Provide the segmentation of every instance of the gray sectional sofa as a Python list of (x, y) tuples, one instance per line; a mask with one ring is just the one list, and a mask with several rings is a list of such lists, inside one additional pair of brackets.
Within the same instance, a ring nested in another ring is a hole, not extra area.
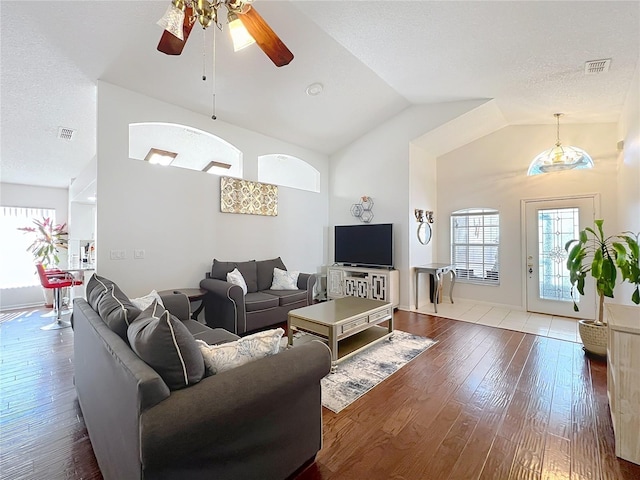
[[(271, 290), (274, 268), (287, 270), (282, 260), (278, 257), (270, 260), (235, 262), (213, 260), (212, 269), (200, 283), (200, 287), (207, 292), (203, 298), (206, 324), (213, 328), (222, 328), (238, 335), (244, 335), (249, 332), (286, 322), (288, 311), (313, 304), (313, 293), (316, 280), (316, 274), (299, 273), (296, 290)], [(236, 268), (240, 271), (246, 283), (248, 290), (246, 296), (240, 287), (226, 280), (227, 274)]]
[[(319, 342), (311, 342), (200, 380), (173, 390), (158, 372), (136, 354), (123, 334), (122, 319), (128, 325), (140, 320), (148, 309), (140, 313), (115, 286), (91, 291), (87, 284), (87, 300), (75, 298), (73, 312), (75, 385), (79, 402), (98, 464), (105, 479), (286, 479), (311, 462), (321, 447), (322, 421), (320, 379), (330, 371), (330, 356), (327, 347)], [(189, 318), (189, 300), (182, 293), (162, 296), (165, 307), (174, 315), (168, 323), (210, 344), (227, 342), (240, 338), (222, 329), (212, 329)], [(106, 301), (106, 289), (116, 301)]]

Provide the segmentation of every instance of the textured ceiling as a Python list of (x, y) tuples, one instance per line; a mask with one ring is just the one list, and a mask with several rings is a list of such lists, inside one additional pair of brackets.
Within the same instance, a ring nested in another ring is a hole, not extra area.
[[(616, 122), (640, 56), (640, 1), (499, 2), (370, 1), (257, 1), (253, 4), (295, 55), (292, 64), (276, 69), (256, 45), (234, 54), (225, 31), (216, 35), (216, 112), (218, 119), (324, 153), (334, 152), (412, 104), (484, 98), (493, 99), (508, 124), (553, 123), (553, 112), (565, 112), (564, 122)], [(155, 51), (162, 30), (154, 23), (161, 17), (170, 1), (115, 1), (49, 2), (3, 0), (0, 4), (1, 39), (0, 106), (1, 124), (1, 178), (3, 182), (65, 187), (95, 155), (96, 83), (99, 79), (211, 116), (212, 68), (212, 30), (194, 30), (182, 56), (170, 58)], [(584, 61), (612, 57), (610, 72), (597, 76), (584, 76)], [(60, 125), (78, 130), (72, 142), (55, 138)], [(305, 87), (315, 81), (325, 85), (322, 95), (307, 97)], [(208, 82), (201, 81), (204, 47)]]

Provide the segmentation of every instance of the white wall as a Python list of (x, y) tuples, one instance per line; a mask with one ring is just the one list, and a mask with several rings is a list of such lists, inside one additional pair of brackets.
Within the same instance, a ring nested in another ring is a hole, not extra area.
[[(324, 155), (210, 118), (104, 82), (98, 82), (98, 135), (97, 272), (116, 281), (129, 296), (143, 295), (152, 289), (197, 287), (205, 272), (210, 270), (212, 259), (233, 260), (265, 259), (281, 256), (288, 268), (313, 273), (327, 262), (324, 235), (328, 222), (328, 157)], [(244, 153), (244, 179), (257, 180), (257, 157), (269, 153), (285, 153), (307, 161), (322, 173), (321, 194), (279, 186), (278, 217), (220, 213), (220, 177), (178, 168), (167, 168), (128, 159), (128, 128), (130, 123), (152, 121), (178, 123), (213, 133), (239, 148)], [(123, 260), (110, 260), (110, 250), (125, 250), (127, 259)], [(133, 260), (133, 249), (145, 249), (145, 259)]]
[(450, 261), (450, 229), (447, 225), (449, 215), (456, 210), (473, 207), (496, 208), (500, 213), (500, 287), (456, 283), (454, 297), (507, 305), (513, 308), (524, 308), (523, 281), (523, 261), (521, 249), (521, 200), (597, 193), (601, 193), (600, 217), (605, 218), (605, 231), (617, 232), (616, 155), (616, 124), (562, 124), (560, 133), (563, 144), (577, 146), (587, 151), (594, 159), (595, 167), (591, 170), (577, 170), (527, 177), (526, 172), (531, 161), (538, 153), (554, 145), (555, 125), (509, 126), (440, 157), (437, 161), (438, 208), (438, 261)]
[(415, 219), (411, 220), (414, 206), (410, 204), (410, 144), (412, 140), (437, 127), (483, 104), (486, 100), (473, 100), (407, 108), (396, 116), (382, 123), (376, 128), (340, 151), (331, 156), (330, 189), (330, 213), (331, 225), (325, 233), (328, 240), (329, 252), (329, 262), (333, 262), (333, 226), (340, 224), (354, 224), (360, 221), (350, 215), (350, 207), (364, 195), (371, 196), (374, 202), (372, 223), (394, 223), (394, 263), (400, 274), (400, 308), (408, 308), (410, 300), (409, 235), (414, 233)]
[[(56, 223), (68, 223), (68, 190), (61, 188), (53, 188), (2, 183), (0, 187), (0, 205), (5, 206), (40, 208), (51, 208), (56, 210)], [(0, 289), (0, 308), (4, 310), (44, 304), (43, 289), (39, 287), (29, 287), (9, 289)], [(66, 266), (67, 262), (65, 251), (60, 254), (61, 265)]]
[[(409, 265), (414, 266), (434, 263), (434, 253), (437, 247), (437, 237), (434, 233), (437, 229), (447, 225), (439, 216), (439, 211), (437, 207), (437, 181), (436, 158), (428, 152), (412, 143), (410, 147), (409, 176), (410, 189), (409, 216), (408, 222), (409, 226), (408, 243), (409, 255)], [(415, 209), (429, 210), (434, 212), (434, 222), (431, 226), (433, 234), (430, 242), (425, 246), (418, 241), (417, 234), (418, 225), (414, 213)], [(425, 274), (421, 274), (418, 280), (418, 287), (421, 292), (429, 292), (429, 277)], [(415, 283), (410, 278), (409, 299), (411, 306), (415, 306)], [(422, 293), (420, 307), (429, 302), (429, 297), (426, 293)]]
[[(618, 159), (618, 219), (619, 229), (623, 231), (632, 231), (636, 233), (640, 233), (640, 65), (637, 70), (624, 106), (618, 129), (618, 139), (624, 140), (624, 148)], [(631, 296), (633, 290), (630, 285), (624, 284), (616, 294), (616, 302), (632, 305)]]

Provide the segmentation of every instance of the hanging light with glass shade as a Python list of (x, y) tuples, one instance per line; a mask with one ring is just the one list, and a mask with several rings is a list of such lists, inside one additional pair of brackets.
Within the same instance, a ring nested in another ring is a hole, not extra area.
[(527, 175), (533, 175), (575, 169), (580, 169), (593, 168), (593, 159), (583, 150), (573, 146), (563, 146), (560, 141), (559, 128), (559, 120), (563, 113), (556, 113), (557, 129), (557, 138), (555, 146), (537, 155), (531, 163), (529, 167)]

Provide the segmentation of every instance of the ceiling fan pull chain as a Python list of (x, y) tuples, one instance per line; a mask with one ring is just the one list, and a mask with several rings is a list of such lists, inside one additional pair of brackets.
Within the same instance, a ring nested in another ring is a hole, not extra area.
[(206, 82), (206, 31), (207, 30), (203, 29), (203, 33), (202, 54), (202, 80)]
[(215, 29), (212, 29), (212, 35), (213, 39), (212, 46), (212, 116), (212, 120), (217, 120), (216, 111), (216, 40), (215, 42), (216, 33)]

